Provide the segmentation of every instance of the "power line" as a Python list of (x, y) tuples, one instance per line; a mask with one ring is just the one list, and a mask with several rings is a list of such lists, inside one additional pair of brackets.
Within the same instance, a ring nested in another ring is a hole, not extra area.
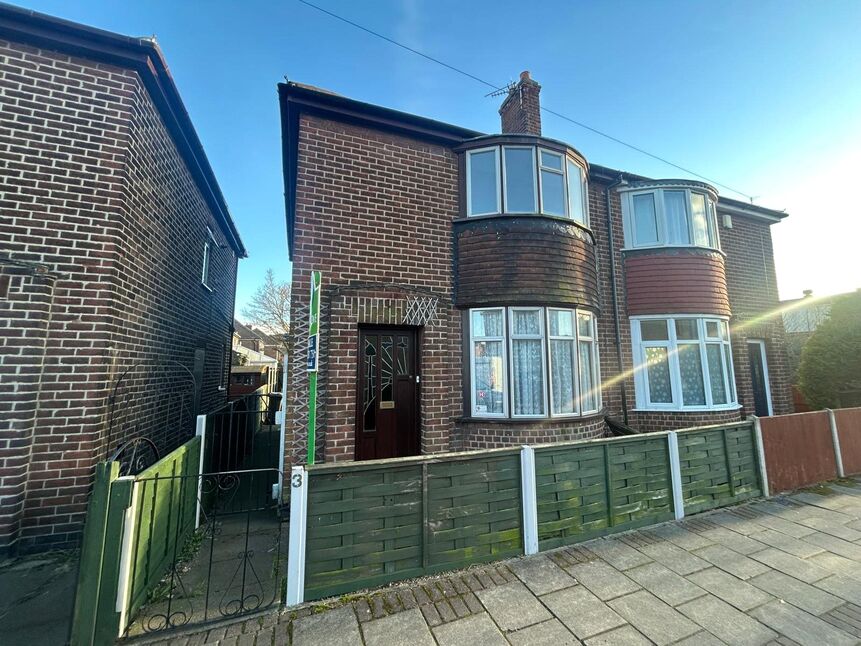
[[(507, 86), (499, 86), (459, 68), (431, 56), (357, 23), (306, 0), (298, 0), (298, 2), (385, 41), (482, 84), (496, 91)], [(541, 106), (541, 110), (587, 130), (602, 137), (708, 182), (743, 196), (753, 202), (754, 196), (702, 175), (637, 146), (626, 142), (620, 139), (547, 107)]]

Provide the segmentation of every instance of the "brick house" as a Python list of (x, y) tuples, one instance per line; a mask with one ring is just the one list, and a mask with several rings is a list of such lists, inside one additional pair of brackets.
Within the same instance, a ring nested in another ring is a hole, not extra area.
[[(193, 433), (194, 413), (209, 411), (226, 401), (237, 263), (246, 253), (160, 50), (152, 40), (121, 36), (0, 4), (0, 349), (0, 550), (7, 552), (67, 547), (79, 542), (94, 466), (134, 435), (152, 438), (162, 455)], [(172, 401), (168, 392), (185, 392), (183, 401)]]
[[(770, 228), (786, 214), (719, 196), (715, 187), (689, 180), (652, 179), (590, 163), (570, 144), (542, 136), (538, 85), (525, 71), (500, 106), (502, 134), (490, 135), (361, 102), (290, 81), (279, 85), (289, 252), (293, 263), (293, 325), (307, 319), (310, 271), (323, 271), (320, 353), (319, 458), (329, 461), (363, 459), (597, 437), (608, 432), (607, 417), (644, 432), (739, 420), (747, 415), (791, 412), (781, 318), (762, 315), (778, 307)], [(306, 418), (302, 378), (291, 379), (288, 414), (294, 458), (299, 460)], [(304, 371), (304, 340), (300, 337), (291, 358), (295, 376)]]

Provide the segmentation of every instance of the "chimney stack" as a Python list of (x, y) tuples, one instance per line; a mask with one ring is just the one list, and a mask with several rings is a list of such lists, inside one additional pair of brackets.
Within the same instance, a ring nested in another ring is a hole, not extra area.
[(520, 75), (520, 79), (514, 87), (510, 89), (508, 95), (503, 102), (499, 110), (501, 117), (501, 133), (523, 133), (535, 135), (541, 135), (541, 121), (539, 97), (541, 86), (535, 81), (531, 79), (529, 71), (523, 71)]

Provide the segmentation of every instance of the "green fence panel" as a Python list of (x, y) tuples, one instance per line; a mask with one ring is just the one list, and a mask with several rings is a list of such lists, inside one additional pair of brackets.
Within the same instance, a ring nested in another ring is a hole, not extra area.
[(109, 501), (111, 484), (119, 475), (119, 462), (103, 462), (96, 466), (93, 490), (89, 501), (82, 545), (78, 578), (77, 582), (70, 640), (71, 646), (88, 646), (94, 643), (94, 638), (98, 621), (99, 593), (102, 581), (102, 564), (105, 553), (105, 540), (108, 521)]
[(316, 599), (424, 574), (422, 560), (423, 540), (423, 464), (412, 464), (407, 466), (387, 466), (369, 469), (312, 471), (309, 475), (305, 594), (306, 599)]
[(700, 430), (681, 431), (678, 435), (680, 466), (685, 511), (687, 515), (736, 503), (749, 498), (761, 495), (754, 431), (751, 423), (744, 422), (720, 427), (711, 427)]
[(520, 456), (518, 450), (510, 454), (495, 454), (427, 464), (427, 521), (426, 570), (430, 572), (461, 568), (473, 563), (497, 560), (523, 554)]
[(669, 458), (666, 437), (661, 436), (580, 444), (536, 449), (536, 466), (539, 549), (544, 550), (619, 531), (668, 520), (673, 517)]
[(180, 553), (195, 527), (201, 439), (196, 437), (136, 476), (134, 495), (135, 532), (132, 549), (129, 616), (133, 617), (147, 599), (149, 593), (168, 571), (176, 555)]

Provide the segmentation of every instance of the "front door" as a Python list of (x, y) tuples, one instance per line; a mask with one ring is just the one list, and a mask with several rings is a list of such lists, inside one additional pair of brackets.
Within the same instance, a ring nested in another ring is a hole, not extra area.
[(756, 416), (769, 416), (773, 414), (771, 402), (765, 342), (761, 340), (751, 340), (747, 341), (752, 385)]
[(418, 370), (416, 334), (414, 329), (391, 328), (360, 329), (359, 342), (359, 371), (357, 401), (356, 438), (356, 460), (364, 460), (418, 455), (419, 449), (417, 416), (418, 412)]

